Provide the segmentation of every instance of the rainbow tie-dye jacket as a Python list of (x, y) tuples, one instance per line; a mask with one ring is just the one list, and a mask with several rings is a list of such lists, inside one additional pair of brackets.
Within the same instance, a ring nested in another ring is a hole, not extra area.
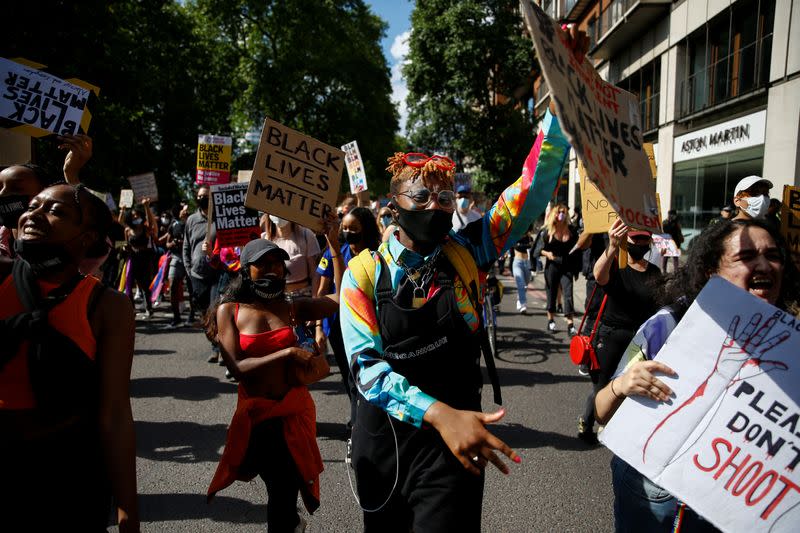
[[(450, 237), (470, 250), (479, 266), (490, 264), (517, 242), (532, 223), (544, 210), (555, 189), (570, 148), (556, 118), (548, 112), (542, 122), (540, 131), (524, 164), (521, 177), (504, 191), (497, 202), (486, 212), (481, 223), (477, 221), (458, 233), (451, 232)], [(340, 318), (346, 353), (359, 391), (368, 402), (383, 409), (393, 417), (419, 427), (426, 411), (436, 400), (408, 382), (405, 377), (393, 371), (387, 362), (380, 358), (383, 348), (378, 324), (376, 303), (359, 288), (349, 268), (343, 277), (340, 306)], [(387, 263), (393, 286), (396, 290), (405, 272), (395, 263), (398, 258), (408, 267), (412, 268), (422, 264), (426, 259), (403, 246), (393, 235), (376, 253), (382, 254)], [(479, 316), (457, 278), (454, 282), (458, 306), (465, 320), (474, 332), (479, 326)], [(381, 265), (376, 256), (376, 281), (380, 276)], [(482, 231), (475, 231), (474, 224), (482, 224)]]

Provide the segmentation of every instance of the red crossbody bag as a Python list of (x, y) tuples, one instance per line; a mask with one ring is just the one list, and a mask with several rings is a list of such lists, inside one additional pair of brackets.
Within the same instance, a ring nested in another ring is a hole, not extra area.
[[(599, 370), (599, 363), (592, 343), (607, 300), (607, 295), (605, 295), (602, 302), (590, 336), (581, 335), (587, 314), (584, 314), (576, 335), (572, 337), (569, 350), (571, 360), (576, 365), (588, 365), (591, 370)], [(589, 304), (586, 309), (590, 308), (597, 288), (596, 284), (589, 299)]]

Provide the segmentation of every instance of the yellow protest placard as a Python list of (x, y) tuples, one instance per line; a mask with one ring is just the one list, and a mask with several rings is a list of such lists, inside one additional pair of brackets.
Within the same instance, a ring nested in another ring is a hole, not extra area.
[(786, 185), (783, 192), (783, 203), (781, 215), (781, 232), (788, 246), (796, 265), (800, 266), (800, 188)]
[(232, 143), (232, 138), (230, 137), (211, 135), (200, 135), (198, 139), (197, 164), (197, 168), (196, 183), (210, 185), (224, 184), (230, 182), (231, 153)]
[(657, 178), (657, 168), (655, 156), (654, 147), (652, 143), (642, 143), (643, 150), (646, 154), (648, 159), (653, 180), (655, 181)]
[(582, 213), (584, 224), (584, 231), (591, 233), (606, 233), (618, 216), (614, 209), (600, 191), (594, 183), (587, 179), (586, 171), (581, 162), (579, 160), (578, 165), (578, 169), (580, 180), (580, 188), (582, 209)]

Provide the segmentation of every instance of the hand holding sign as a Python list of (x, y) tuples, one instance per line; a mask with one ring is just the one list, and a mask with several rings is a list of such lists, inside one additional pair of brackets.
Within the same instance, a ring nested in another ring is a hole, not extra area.
[(583, 38), (574, 27), (565, 32), (536, 5), (527, 0), (520, 0), (520, 8), (532, 39), (562, 128), (587, 170), (587, 174), (629, 226), (655, 232), (661, 227), (655, 195), (655, 189), (647, 156), (643, 152), (638, 100), (635, 96), (604, 81), (586, 58), (575, 52), (584, 46)]
[(63, 169), (64, 175), (68, 183), (76, 185), (79, 181), (79, 172), (92, 156), (93, 145), (91, 137), (82, 134), (58, 136), (58, 140), (62, 143), (57, 148), (68, 151), (64, 163)]

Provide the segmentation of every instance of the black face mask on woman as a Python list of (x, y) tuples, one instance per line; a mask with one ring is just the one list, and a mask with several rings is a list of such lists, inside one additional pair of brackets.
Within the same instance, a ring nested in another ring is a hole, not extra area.
[(70, 261), (71, 257), (65, 246), (57, 244), (21, 239), (14, 240), (14, 249), (17, 254), (30, 264), (36, 274), (56, 270)]
[(634, 260), (638, 261), (642, 259), (647, 253), (650, 249), (650, 245), (642, 245), (632, 244), (628, 243), (627, 250), (630, 257)]
[(362, 236), (362, 232), (341, 232), (339, 236), (339, 241), (349, 244), (357, 244), (361, 242)]
[(254, 280), (248, 278), (247, 276), (246, 280), (253, 294), (258, 298), (264, 300), (273, 300), (282, 296), (285, 292), (286, 282), (285, 278), (280, 278), (276, 276), (267, 276), (267, 277)]
[(452, 213), (447, 212), (440, 209), (408, 210), (396, 206), (398, 212), (397, 223), (415, 243), (423, 245), (433, 245), (441, 243), (452, 228)]

